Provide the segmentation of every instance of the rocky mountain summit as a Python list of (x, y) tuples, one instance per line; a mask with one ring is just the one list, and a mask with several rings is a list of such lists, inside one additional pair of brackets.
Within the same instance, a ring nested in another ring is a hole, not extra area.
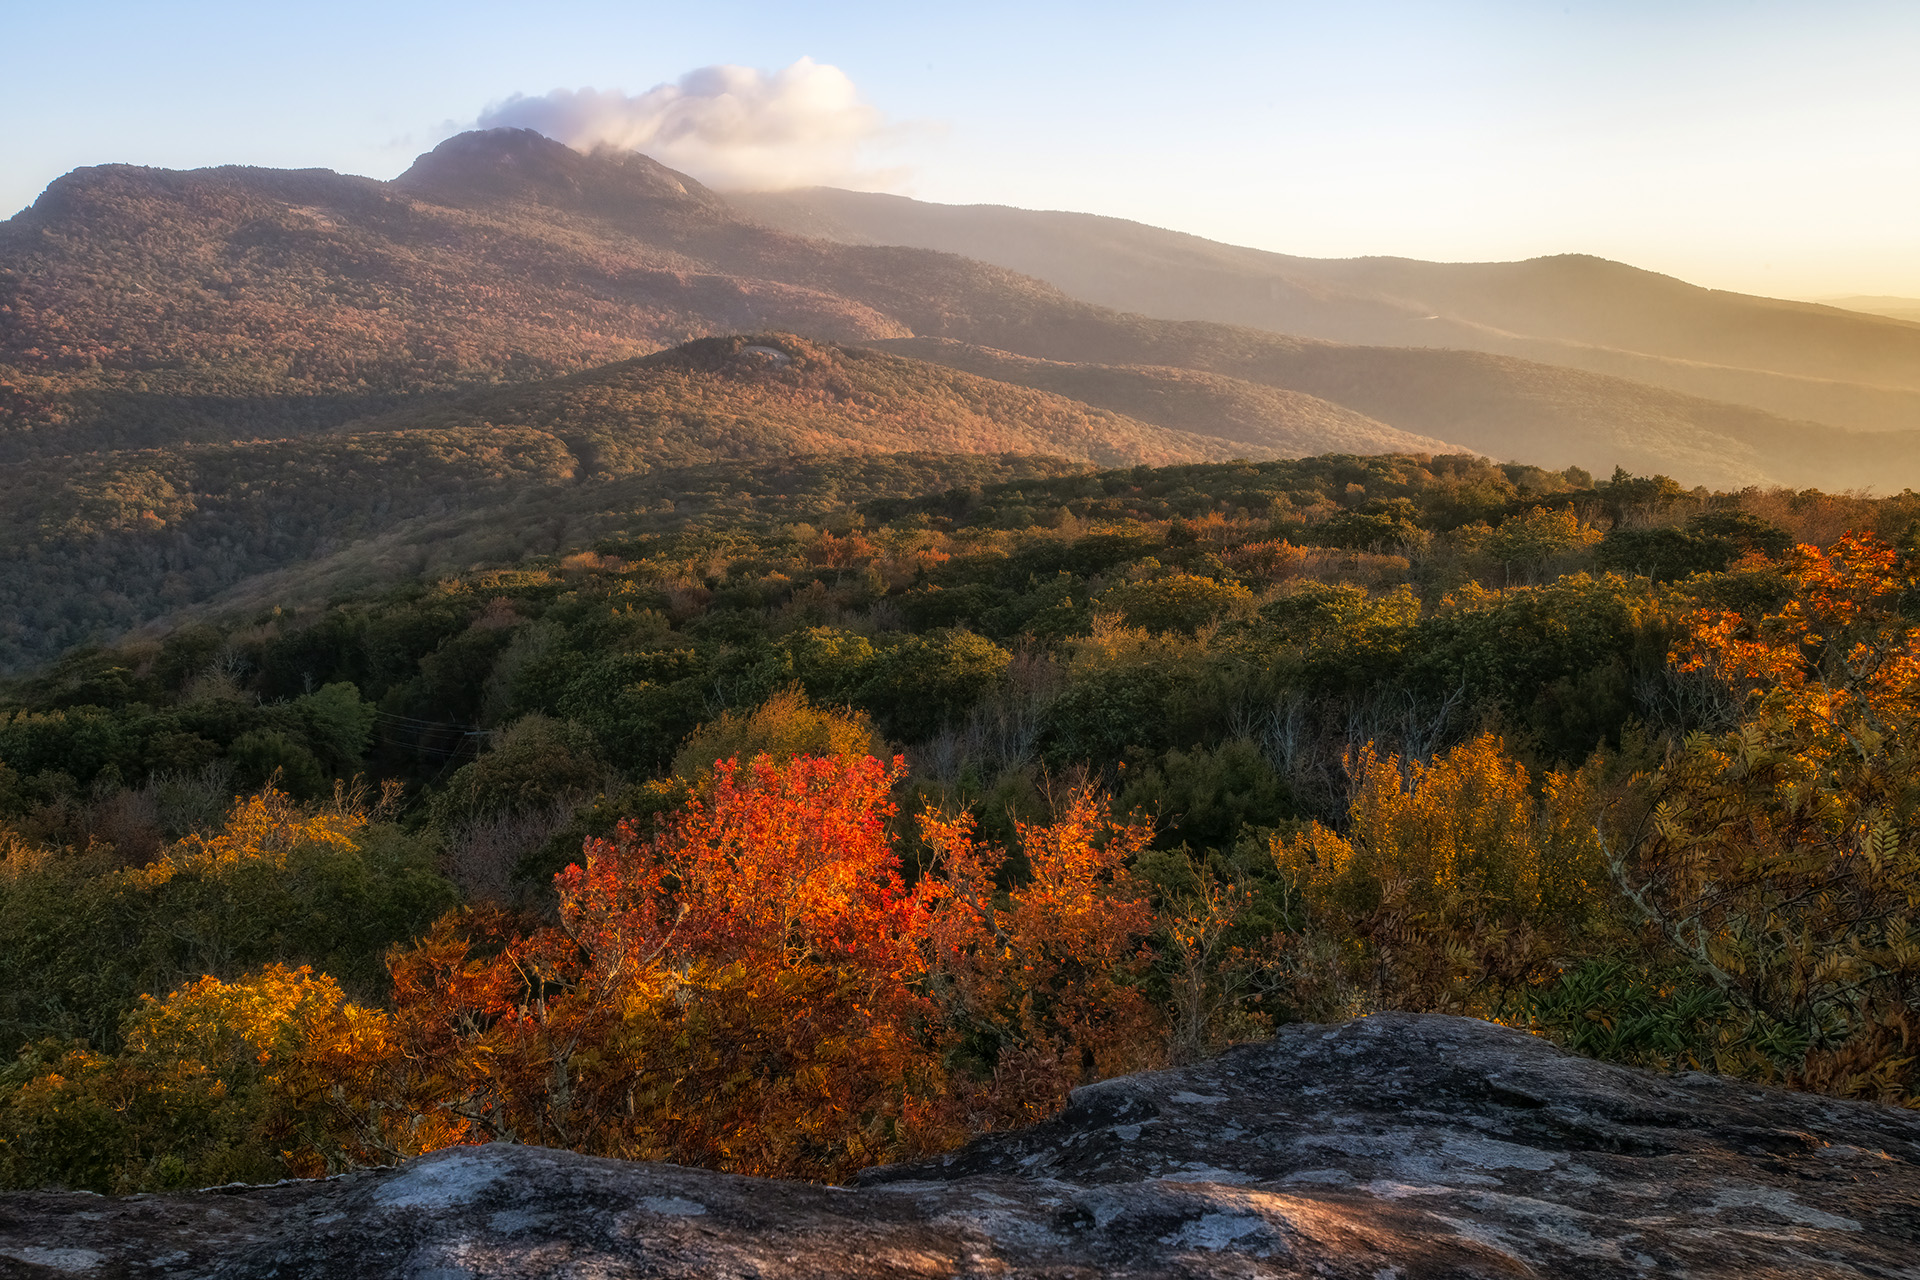
[(801, 1185), (509, 1145), (447, 1149), (398, 1168), (315, 1182), (119, 1198), (49, 1193), (0, 1196), (0, 1274), (22, 1277), (397, 1277), (1097, 1277), (1747, 1277), (1920, 1277), (1920, 1114), (1804, 1095), (1698, 1074), (1667, 1077), (1572, 1057), (1529, 1035), (1480, 1022), (1439, 1016), (1379, 1015), (1336, 1028), (1300, 1025), (1196, 1067), (1125, 1077), (1081, 1089), (1056, 1120), (928, 1161), (874, 1169), (854, 1188)]

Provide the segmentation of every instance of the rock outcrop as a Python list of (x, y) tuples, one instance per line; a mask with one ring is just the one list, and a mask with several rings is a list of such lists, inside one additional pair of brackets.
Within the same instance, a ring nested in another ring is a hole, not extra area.
[(1450, 1277), (1920, 1277), (1920, 1113), (1767, 1089), (1704, 1075), (1666, 1077), (1571, 1057), (1535, 1038), (1476, 1020), (1385, 1014), (1337, 1028), (1299, 1026), (1196, 1067), (1127, 1077), (1082, 1089), (1056, 1120), (928, 1161), (873, 1170), (852, 1189), (792, 1184), (509, 1145), (445, 1150), (402, 1167), (311, 1183), (122, 1198), (46, 1193), (0, 1197), (0, 1275), (26, 1277), (283, 1277), (316, 1280), (607, 1277), (1350, 1277), (1374, 1280)]

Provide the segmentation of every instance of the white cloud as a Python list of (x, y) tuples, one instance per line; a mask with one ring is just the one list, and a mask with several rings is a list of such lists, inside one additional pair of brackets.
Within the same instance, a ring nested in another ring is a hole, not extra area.
[(484, 110), (478, 126), (530, 128), (584, 152), (603, 147), (639, 151), (712, 185), (736, 189), (775, 189), (809, 185), (873, 185), (885, 175), (862, 171), (857, 153), (886, 130), (880, 112), (861, 101), (852, 80), (838, 68), (803, 58), (775, 73), (728, 65), (705, 67), (634, 96), (613, 89), (558, 89), (536, 98), (517, 94)]

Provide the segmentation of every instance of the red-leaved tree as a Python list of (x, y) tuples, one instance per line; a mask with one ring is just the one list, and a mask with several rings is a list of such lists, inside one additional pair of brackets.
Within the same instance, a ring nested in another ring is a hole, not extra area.
[(398, 1013), (412, 1062), (466, 1126), (464, 1141), (506, 1136), (623, 1157), (668, 1159), (757, 1174), (832, 1178), (926, 1143), (944, 1095), (939, 1019), (920, 989), (927, 902), (904, 886), (886, 828), (902, 761), (800, 756), (783, 766), (763, 757), (744, 767), (723, 761), (709, 790), (649, 836), (626, 823), (612, 839), (588, 841), (582, 861), (556, 876), (561, 926), (513, 938), (500, 916), (453, 918), (394, 964)]
[(434, 1143), (504, 1137), (629, 1158), (666, 1159), (747, 1173), (833, 1179), (898, 1155), (943, 1147), (982, 1128), (1045, 1115), (1081, 1080), (1148, 1063), (1159, 1053), (1158, 1023), (1138, 986), (1152, 913), (1124, 865), (1148, 840), (1145, 828), (1111, 824), (1094, 794), (1075, 791), (1052, 824), (1019, 827), (1025, 873), (1002, 890), (1004, 851), (978, 843), (965, 820), (929, 818), (925, 829), (938, 854), (935, 870), (908, 887), (888, 831), (902, 760), (800, 756), (718, 764), (712, 784), (652, 834), (627, 823), (555, 879), (561, 925), (519, 934), (501, 912), (451, 916), (415, 949), (395, 956), (395, 1100)]

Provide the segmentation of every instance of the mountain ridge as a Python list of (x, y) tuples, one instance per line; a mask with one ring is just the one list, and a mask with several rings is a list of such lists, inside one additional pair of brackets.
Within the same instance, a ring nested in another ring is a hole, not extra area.
[[(792, 192), (730, 195), (732, 203), (771, 225), (854, 244), (902, 244), (968, 254), (1030, 273), (1088, 301), (1169, 319), (1204, 319), (1354, 343), (1475, 348), (1628, 377), (1696, 395), (1741, 401), (1779, 414), (1863, 429), (1908, 429), (1920, 425), (1920, 335), (1908, 326), (1838, 308), (1700, 288), (1675, 278), (1586, 254), (1562, 254), (1506, 263), (1437, 263), (1386, 255), (1346, 259), (1314, 259), (1231, 245), (1105, 216), (985, 205), (934, 205), (881, 194), (811, 188)], [(1815, 388), (1798, 387), (1793, 379), (1855, 385), (1843, 420)]]
[(701, 186), (645, 159), (580, 154), (522, 130), (450, 138), (394, 184), (315, 171), (260, 171), (231, 167), (182, 173), (116, 168), (75, 171), (0, 233), (0, 459), (324, 430), (468, 387), (545, 379), (722, 333), (776, 330), (850, 342), (938, 338), (1054, 362), (1187, 368), (1321, 398), (1400, 431), (1542, 465), (1671, 472), (1689, 483), (1851, 486), (1920, 483), (1920, 449), (1909, 434), (1870, 437), (1619, 379), (1486, 352), (1366, 346), (1196, 321), (1166, 321), (1096, 306), (1006, 267), (923, 249), (840, 245), (767, 228), (722, 206)]

